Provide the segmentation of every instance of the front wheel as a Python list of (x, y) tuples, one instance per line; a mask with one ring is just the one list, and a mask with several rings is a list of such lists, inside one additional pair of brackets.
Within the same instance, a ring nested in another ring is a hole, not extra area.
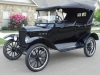
[(3, 49), (3, 53), (6, 58), (10, 60), (15, 60), (19, 58), (20, 56), (21, 58), (22, 53), (20, 49), (20, 47), (17, 41), (15, 41), (11, 39), (12, 40), (9, 40), (4, 44)]
[(45, 68), (49, 60), (49, 51), (47, 47), (43, 44), (36, 44), (32, 46), (28, 49), (28, 51), (26, 55), (25, 62), (27, 67), (32, 71), (36, 72), (41, 70)]
[(89, 57), (93, 56), (96, 50), (96, 42), (94, 38), (93, 37), (89, 37), (85, 44), (84, 48), (84, 52), (87, 57)]

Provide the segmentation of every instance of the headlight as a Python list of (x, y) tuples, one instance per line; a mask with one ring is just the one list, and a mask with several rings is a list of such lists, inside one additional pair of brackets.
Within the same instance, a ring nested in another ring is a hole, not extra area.
[(26, 44), (29, 38), (30, 40), (30, 37), (28, 36), (25, 37), (25, 40)]
[(14, 36), (14, 41), (17, 41), (17, 35)]

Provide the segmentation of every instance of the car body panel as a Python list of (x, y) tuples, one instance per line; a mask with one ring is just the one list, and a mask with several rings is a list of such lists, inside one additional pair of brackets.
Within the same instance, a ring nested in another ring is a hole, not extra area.
[(7, 35), (3, 38), (7, 40), (14, 39), (14, 36), (20, 37), (19, 36), (18, 34), (9, 34), (11, 35)]

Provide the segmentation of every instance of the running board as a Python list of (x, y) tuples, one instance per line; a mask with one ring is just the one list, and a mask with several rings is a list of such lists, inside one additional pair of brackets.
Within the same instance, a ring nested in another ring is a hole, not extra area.
[(72, 43), (68, 43), (56, 44), (55, 45), (58, 50), (62, 52), (65, 51), (73, 50), (74, 49), (83, 48), (83, 44), (82, 44), (75, 42), (70, 42)]

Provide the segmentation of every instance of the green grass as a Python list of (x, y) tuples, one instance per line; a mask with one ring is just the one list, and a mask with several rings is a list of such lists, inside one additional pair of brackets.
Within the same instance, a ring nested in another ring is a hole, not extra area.
[(91, 27), (100, 27), (100, 25), (94, 25)]
[(91, 30), (91, 32), (100, 33), (100, 30)]
[(3, 33), (17, 33), (19, 31), (15, 31), (7, 30), (1, 30), (0, 32)]
[(0, 39), (0, 44), (3, 44), (7, 41), (1, 38)]

